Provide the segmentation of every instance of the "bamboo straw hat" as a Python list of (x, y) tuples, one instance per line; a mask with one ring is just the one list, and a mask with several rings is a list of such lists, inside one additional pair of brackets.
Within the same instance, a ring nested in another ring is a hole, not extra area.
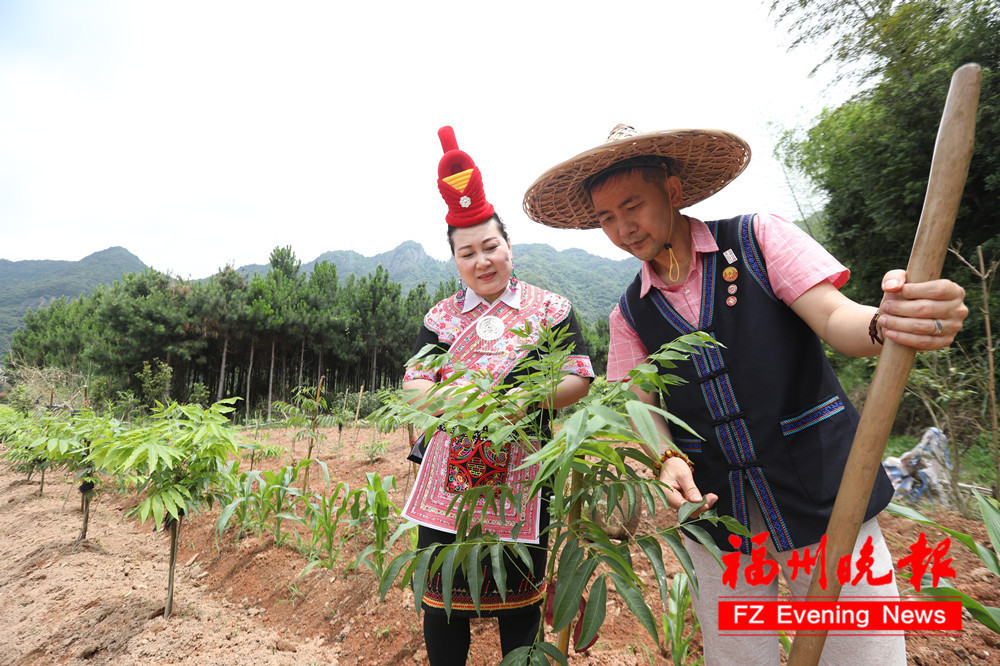
[(684, 129), (639, 133), (631, 126), (620, 124), (613, 129), (606, 142), (600, 146), (582, 153), (546, 171), (530, 186), (525, 195), (523, 205), (526, 214), (535, 221), (552, 227), (586, 229), (599, 227), (586, 184), (589, 179), (612, 168), (624, 166), (623, 162), (633, 165), (666, 165), (671, 174), (679, 177), (683, 186), (683, 196), (680, 208), (691, 206), (718, 192), (738, 176), (747, 167), (752, 151), (743, 139), (729, 132), (709, 129)]

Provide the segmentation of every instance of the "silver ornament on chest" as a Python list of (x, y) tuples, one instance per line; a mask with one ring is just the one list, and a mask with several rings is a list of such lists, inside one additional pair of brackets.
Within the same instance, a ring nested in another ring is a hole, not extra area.
[(497, 340), (503, 335), (504, 327), (502, 320), (498, 317), (491, 315), (480, 317), (476, 324), (476, 332), (480, 339), (487, 342)]

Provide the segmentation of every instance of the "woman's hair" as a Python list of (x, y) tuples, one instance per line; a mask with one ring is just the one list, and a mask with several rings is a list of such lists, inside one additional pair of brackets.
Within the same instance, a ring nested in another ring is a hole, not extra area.
[[(509, 244), (509, 239), (505, 225), (498, 214), (494, 213), (491, 217), (486, 220), (483, 224), (490, 222), (495, 222), (503, 240)], [(447, 231), (447, 237), (452, 254), (454, 257), (455, 251), (453, 237), (453, 233), (457, 227), (449, 225)]]

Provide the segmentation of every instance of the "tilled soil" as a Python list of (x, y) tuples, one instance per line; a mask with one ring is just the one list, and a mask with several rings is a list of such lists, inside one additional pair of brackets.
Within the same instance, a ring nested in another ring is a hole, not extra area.
[[(87, 539), (74, 546), (83, 519), (76, 487), (62, 475), (49, 473), (41, 496), (37, 474), (31, 481), (0, 466), (0, 664), (198, 664), (425, 664), (421, 627), (409, 589), (393, 588), (380, 603), (377, 582), (370, 570), (349, 568), (360, 546), (348, 544), (334, 570), (317, 567), (302, 576), (309, 560), (291, 544), (277, 548), (272, 534), (250, 535), (237, 540), (235, 529), (217, 537), (214, 529), (219, 507), (182, 522), (172, 618), (162, 618), (166, 595), (169, 542), (167, 534), (122, 518), (137, 500), (105, 490), (92, 506)], [(412, 481), (405, 430), (387, 436), (370, 430), (329, 431), (316, 456), (327, 464), (332, 479), (363, 487), (367, 471), (396, 476), (397, 488), (391, 499), (401, 506)], [(572, 665), (669, 664), (618, 595), (609, 589), (606, 621), (597, 644), (586, 654), (571, 654)], [(908, 636), (909, 663), (939, 666), (1000, 663), (1000, 639), (966, 615), (961, 636)], [(997, 580), (958, 543), (951, 547), (958, 587), (988, 606), (1000, 606)], [(944, 536), (915, 523), (883, 514), (880, 520), (895, 560), (903, 557), (922, 530), (933, 545)], [(473, 621), (473, 644), (469, 664), (497, 664), (501, 658), (495, 620)], [(305, 442), (292, 443), (292, 431), (269, 430), (254, 436), (287, 448), (286, 458), (264, 464), (265, 469), (280, 466), (305, 455)], [(925, 509), (935, 520), (974, 535), (980, 543), (989, 543), (984, 526), (953, 513)], [(634, 549), (636, 569), (649, 588), (647, 598), (654, 609), (660, 607), (654, 576), (638, 549)], [(363, 445), (386, 440), (387, 448), (378, 459), (368, 461)], [(672, 517), (661, 513), (654, 522), (645, 517), (639, 529), (668, 525)], [(700, 636), (694, 638), (690, 663), (701, 654)], [(668, 576), (682, 569), (668, 554)], [(325, 482), (313, 471), (311, 487), (320, 490)]]

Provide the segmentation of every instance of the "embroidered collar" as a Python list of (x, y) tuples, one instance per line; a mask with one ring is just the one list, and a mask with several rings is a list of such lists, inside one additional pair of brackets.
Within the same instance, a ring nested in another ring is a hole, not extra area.
[[(695, 262), (699, 253), (717, 252), (719, 248), (711, 231), (705, 223), (693, 217), (688, 217), (692, 241), (692, 260), (689, 267), (689, 273), (685, 282), (691, 278), (691, 272), (695, 270)], [(652, 287), (665, 291), (669, 288), (656, 273), (652, 268), (649, 262), (643, 262), (640, 271), (641, 276), (640, 297), (645, 297)]]
[[(509, 288), (505, 288), (498, 300), (504, 303), (510, 307), (517, 310), (521, 308), (522, 283), (517, 284), (516, 290), (512, 293)], [(493, 306), (471, 289), (466, 287), (465, 294), (464, 305), (461, 311), (463, 314), (469, 312), (478, 306), (482, 304), (488, 308)]]

